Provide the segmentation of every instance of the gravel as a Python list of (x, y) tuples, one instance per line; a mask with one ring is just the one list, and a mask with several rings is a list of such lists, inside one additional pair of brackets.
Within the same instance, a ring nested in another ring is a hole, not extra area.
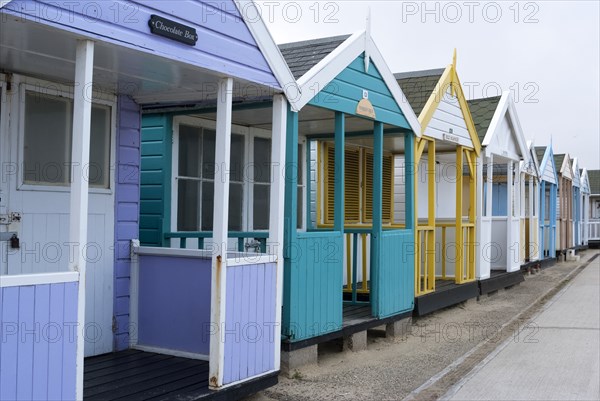
[[(512, 288), (474, 300), (413, 320), (413, 332), (405, 339), (386, 340), (382, 331), (369, 331), (368, 350), (359, 352), (339, 352), (337, 347), (326, 345), (319, 347), (319, 364), (305, 367), (292, 379), (280, 376), (278, 385), (246, 399), (246, 401), (362, 400), (402, 400), (438, 373), (456, 361), (483, 341), (489, 340), (485, 352), (490, 352), (509, 335), (513, 335), (515, 341), (526, 341), (536, 339), (535, 321), (519, 332), (515, 324), (507, 326), (501, 333), (501, 327), (533, 304), (543, 295), (561, 283), (567, 275), (599, 252), (589, 249), (580, 253), (582, 261), (559, 263), (536, 274), (526, 276), (526, 281)], [(458, 370), (446, 378), (446, 384), (450, 385), (468, 372)], [(591, 263), (600, 263), (599, 257)]]

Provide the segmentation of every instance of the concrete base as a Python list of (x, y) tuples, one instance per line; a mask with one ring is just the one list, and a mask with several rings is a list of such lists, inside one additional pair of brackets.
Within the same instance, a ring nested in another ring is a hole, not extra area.
[(401, 338), (405, 338), (411, 333), (412, 325), (412, 318), (408, 317), (386, 325), (386, 338), (394, 338), (396, 337)]
[(356, 352), (366, 350), (367, 348), (367, 331), (365, 330), (360, 332), (359, 332), (343, 337), (343, 349), (352, 351)]
[(281, 351), (281, 365), (280, 369), (281, 373), (291, 379), (301, 367), (313, 364), (317, 364), (318, 358), (318, 345), (314, 345), (291, 351)]

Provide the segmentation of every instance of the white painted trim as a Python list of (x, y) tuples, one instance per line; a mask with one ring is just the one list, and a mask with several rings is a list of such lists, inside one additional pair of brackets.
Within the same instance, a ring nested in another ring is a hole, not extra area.
[(130, 256), (131, 260), (130, 281), (130, 311), (129, 316), (130, 326), (135, 330), (135, 336), (130, 336), (130, 345), (136, 345), (138, 340), (139, 332), (138, 328), (139, 324), (139, 253), (137, 252), (140, 248), (140, 241), (137, 239), (132, 239), (130, 245)]
[[(75, 83), (79, 83), (80, 92), (74, 97), (73, 110), (72, 141), (72, 153), (71, 162), (81, 167), (72, 169), (70, 207), (70, 221), (69, 242), (79, 244), (78, 258), (69, 261), (69, 270), (79, 272), (78, 305), (78, 327), (85, 327), (86, 275), (86, 260), (81, 249), (87, 242), (88, 216), (88, 202), (89, 198), (88, 185), (89, 181), (85, 176), (82, 166), (87, 166), (89, 162), (92, 102), (85, 98), (84, 88), (93, 83), (94, 52), (94, 42), (89, 40), (79, 40), (77, 43), (75, 69)], [(83, 335), (77, 335), (76, 384), (76, 396), (78, 400), (83, 399), (83, 379), (85, 339)]]
[(388, 87), (414, 133), (416, 137), (421, 137), (421, 127), (417, 117), (404, 94), (397, 81), (385, 60), (372, 38), (369, 38), (368, 44), (370, 57), (376, 66), (385, 82)]
[(259, 264), (273, 263), (283, 259), (276, 256), (277, 255), (265, 254), (251, 253), (247, 253), (242, 255), (232, 257), (228, 255), (227, 260), (227, 268), (239, 266), (243, 266)]
[[(213, 217), (213, 245), (215, 249), (212, 256), (211, 271), (211, 325), (218, 328), (216, 332), (211, 333), (210, 346), (209, 377), (209, 388), (218, 389), (223, 386), (224, 373), (225, 335), (223, 328), (226, 320), (226, 301), (227, 277), (226, 270), (227, 264), (228, 220), (229, 206), (228, 202), (219, 202), (215, 201)], [(224, 78), (219, 81), (219, 86), (217, 106), (216, 127), (215, 165), (220, 166), (219, 171), (230, 171), (231, 132), (232, 112), (232, 100), (233, 78)], [(220, 178), (215, 177), (214, 186), (214, 199), (229, 199), (229, 174), (222, 174)]]
[(416, 136), (421, 137), (421, 128), (418, 119), (407, 100), (385, 60), (372, 38), (367, 38), (366, 31), (360, 31), (355, 33), (297, 80), (301, 91), (300, 100), (294, 104), (300, 109), (308, 103), (350, 64), (364, 52), (368, 54), (371, 60), (375, 64), (388, 88)]
[(10, 275), (0, 276), (0, 288), (23, 286), (27, 286), (51, 284), (62, 283), (75, 282), (79, 281), (79, 272), (75, 271), (71, 271), (67, 272), (44, 273), (32, 274)]
[(219, 390), (222, 390), (227, 388), (230, 387), (239, 385), (253, 380), (273, 373), (278, 373), (280, 369), (274, 369), (251, 377), (224, 385), (219, 388)]
[(254, 18), (250, 19), (247, 11), (248, 7), (253, 7), (255, 11), (251, 14), (256, 16), (261, 14), (252, 0), (235, 0), (236, 6), (246, 25), (270, 67), (278, 82), (290, 103), (293, 111), (298, 111), (301, 109), (296, 104), (300, 97), (300, 89), (279, 48), (271, 35), (262, 18)]
[[(516, 107), (509, 91), (504, 91), (498, 104), (492, 119), (482, 142), (482, 146), (486, 148), (486, 152), (492, 152), (500, 156), (509, 158), (515, 161), (523, 159), (528, 152), (523, 133), (516, 111)], [(517, 143), (519, 150), (522, 153), (519, 155), (500, 153), (501, 149), (495, 149), (488, 147), (497, 131), (505, 115), (509, 119), (514, 129), (513, 133)]]
[[(276, 166), (280, 167), (273, 173), (270, 196), (270, 215), (269, 220), (270, 252), (274, 254), (277, 262), (276, 271), (276, 329), (281, 328), (282, 314), (283, 284), (284, 259), (283, 255), (284, 237), (285, 202), (285, 187), (286, 181), (284, 178), (287, 130), (287, 103), (283, 97), (275, 95), (273, 101), (272, 132), (273, 130), (272, 141), (271, 160), (272, 166)], [(280, 368), (281, 336), (276, 335), (274, 343), (274, 366), (277, 371)], [(298, 146), (298, 144), (293, 144), (293, 146)], [(295, 209), (292, 213), (296, 213)]]
[(142, 351), (174, 356), (179, 357), (190, 359), (198, 360), (209, 361), (209, 357), (208, 355), (189, 352), (183, 351), (174, 350), (158, 347), (139, 345), (134, 345), (130, 348)]
[(365, 50), (364, 38), (365, 32), (357, 32), (347, 39), (329, 54), (297, 80), (300, 87), (301, 92), (300, 99), (295, 105), (300, 109), (308, 103)]
[(575, 157), (571, 160), (571, 166), (573, 181), (573, 186), (579, 188), (581, 187), (581, 176), (579, 172), (579, 166), (578, 159), (579, 158)]
[(138, 255), (155, 256), (165, 256), (182, 257), (197, 258), (206, 259), (210, 259), (212, 255), (212, 251), (208, 250), (190, 249), (175, 248), (157, 247), (152, 247), (140, 246), (139, 248), (135, 248), (133, 252)]

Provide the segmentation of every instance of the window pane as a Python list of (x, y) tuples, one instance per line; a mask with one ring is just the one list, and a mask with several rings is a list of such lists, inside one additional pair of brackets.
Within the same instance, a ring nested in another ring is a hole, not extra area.
[(254, 184), (253, 205), (253, 230), (265, 230), (269, 228), (270, 192), (270, 186), (262, 184)]
[(194, 177), (200, 178), (200, 163), (199, 146), (201, 138), (201, 129), (196, 127), (189, 126), (181, 124), (179, 127), (179, 169), (179, 176)]
[(271, 140), (264, 138), (254, 138), (254, 181), (261, 183), (270, 183), (270, 179), (271, 169), (270, 165), (271, 161)]
[(91, 125), (90, 152), (89, 185), (94, 187), (109, 188), (110, 168), (110, 121), (111, 109), (107, 106), (94, 105), (92, 108)]
[(229, 230), (236, 231), (242, 231), (242, 220), (243, 198), (243, 184), (230, 184), (229, 203), (229, 223), (228, 221)]
[(213, 200), (214, 194), (214, 186), (213, 182), (203, 182), (202, 185), (202, 226), (202, 231), (212, 231), (213, 227), (213, 212), (214, 204)]
[(215, 130), (203, 129), (203, 141), (202, 145), (203, 163), (202, 168), (203, 172), (202, 174), (203, 178), (208, 179), (214, 179), (215, 169)]
[(231, 170), (230, 177), (230, 181), (239, 182), (243, 182), (244, 166), (244, 150), (245, 146), (244, 141), (244, 137), (241, 135), (237, 135), (233, 134), (231, 138), (230, 169)]
[(24, 154), (24, 183), (67, 184), (70, 177), (68, 165), (71, 151), (70, 105), (67, 99), (42, 95), (37, 93), (27, 92), (25, 101)]
[(198, 231), (198, 211), (199, 199), (199, 181), (180, 179), (178, 181), (178, 206), (177, 227), (178, 231)]

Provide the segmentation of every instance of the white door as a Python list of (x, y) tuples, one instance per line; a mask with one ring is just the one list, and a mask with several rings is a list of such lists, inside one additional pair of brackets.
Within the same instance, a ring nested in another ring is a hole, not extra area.
[(89, 171), (90, 177), (88, 244), (69, 244), (69, 209), (70, 205), (69, 172), (72, 111), (72, 101), (65, 93), (45, 91), (43, 95), (35, 90), (39, 87), (20, 84), (19, 100), (15, 105), (16, 95), (12, 100), (9, 132), (10, 150), (10, 162), (19, 167), (15, 174), (8, 175), (3, 188), (8, 192), (8, 199), (2, 201), (8, 215), (16, 217), (9, 227), (10, 231), (17, 231), (20, 243), (20, 249), (7, 248), (7, 275), (67, 271), (69, 259), (74, 252), (84, 252), (87, 260), (86, 311), (86, 326), (79, 329), (79, 333), (84, 333), (86, 341), (85, 356), (102, 354), (113, 351), (113, 327), (114, 213), (114, 171), (110, 167), (114, 162), (115, 125), (115, 102), (94, 103), (92, 115), (92, 133)]

